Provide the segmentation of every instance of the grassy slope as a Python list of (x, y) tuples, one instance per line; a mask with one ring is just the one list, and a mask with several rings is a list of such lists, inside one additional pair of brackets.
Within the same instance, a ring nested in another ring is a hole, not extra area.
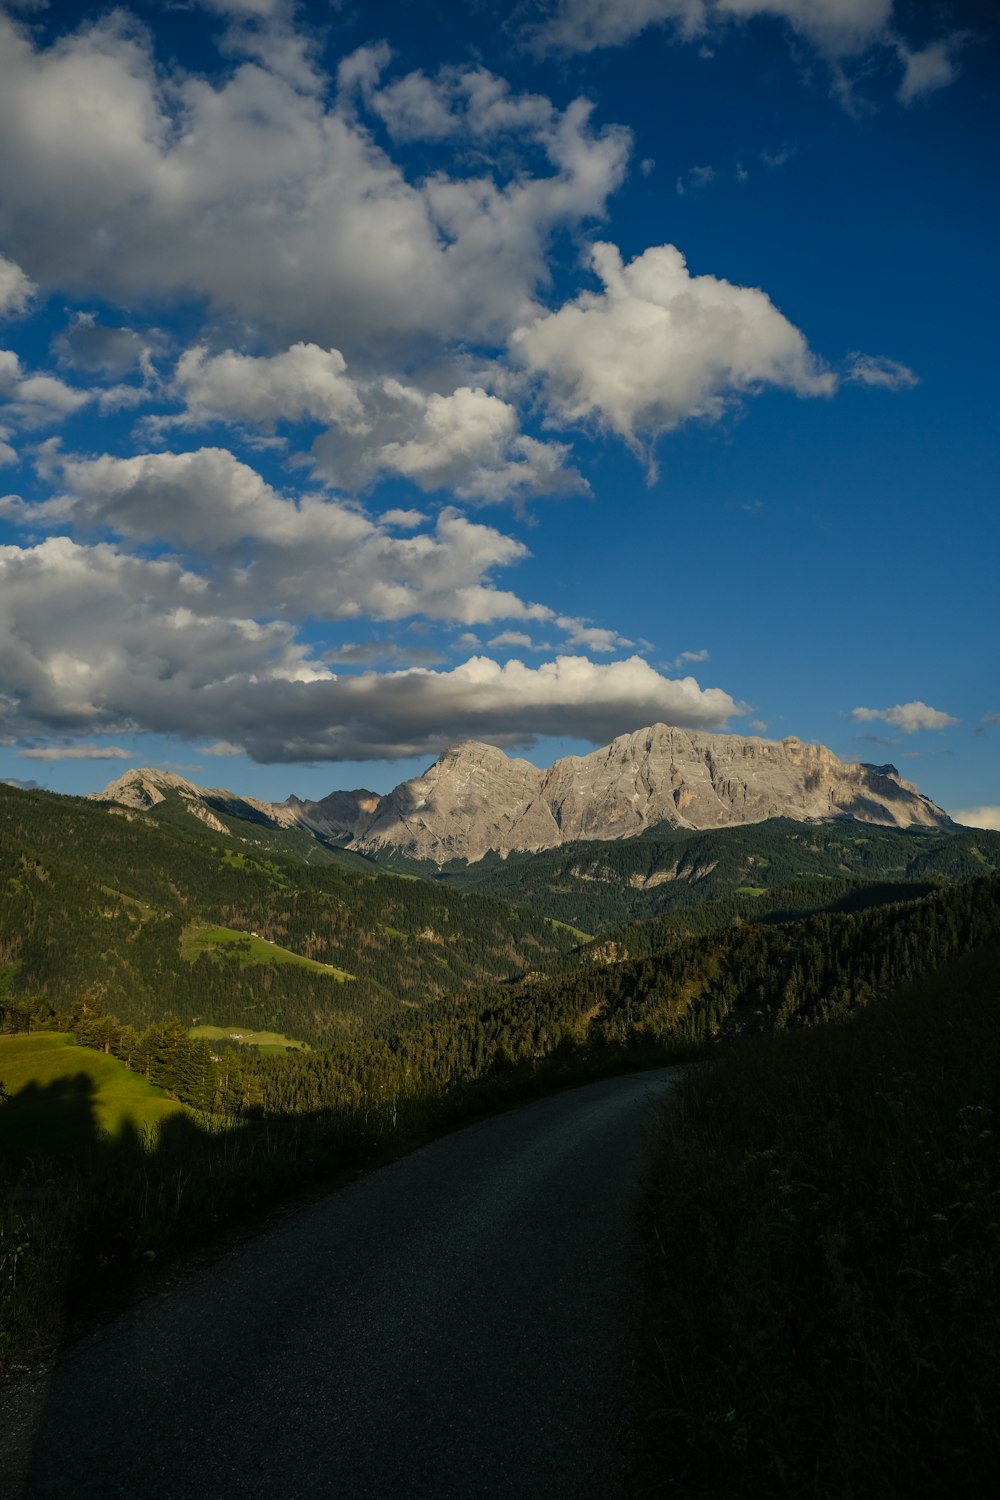
[(227, 1027), (208, 1025), (199, 1025), (189, 1029), (189, 1035), (202, 1038), (208, 1041), (234, 1041), (241, 1045), (255, 1048), (264, 1054), (281, 1054), (288, 1050), (302, 1050), (306, 1047), (304, 1043), (281, 1033), (269, 1031), (244, 1031), (237, 1027)]
[(1000, 1467), (1000, 1176), (1000, 1028), (997, 1013), (1000, 943), (957, 960), (931, 978), (837, 1025), (745, 1042), (687, 1080), (679, 1106), (664, 1118), (662, 1152), (646, 1225), (653, 1275), (649, 1323), (649, 1428), (656, 1493), (684, 1496), (944, 1496), (988, 1493)]
[[(84, 1094), (92, 1105), (98, 1128), (114, 1135), (128, 1121), (141, 1130), (157, 1125), (162, 1119), (183, 1109), (182, 1105), (113, 1058), (73, 1044), (69, 1035), (61, 1033), (37, 1033), (30, 1035), (0, 1036), (0, 1077), (12, 1098), (34, 1084), (40, 1091), (63, 1085), (62, 1094)], [(17, 1119), (19, 1132), (26, 1129), (37, 1130), (39, 1149), (59, 1148), (60, 1142), (48, 1139), (45, 1124), (47, 1107), (41, 1095), (37, 1116), (26, 1113), (27, 1097), (18, 1102)], [(4, 1145), (4, 1111), (0, 1109), (0, 1151)]]
[[(162, 820), (78, 799), (0, 787), (0, 1003), (42, 993), (67, 1010), (84, 994), (138, 1028), (167, 1013), (247, 1029), (280, 1031), (316, 1043), (330, 1042), (410, 1003), (419, 1005), (447, 993), (528, 969), (573, 945), (575, 935), (509, 904), (379, 872), (362, 861), (305, 865), (277, 852), (232, 843), (182, 810)], [(195, 923), (241, 934), (185, 961), (181, 954), (181, 934)], [(249, 952), (240, 946), (255, 931), (262, 942)], [(336, 972), (344, 982), (328, 984)]]
[(182, 931), (180, 945), (181, 957), (193, 962), (204, 953), (211, 957), (236, 956), (241, 969), (263, 965), (286, 964), (297, 965), (340, 981), (350, 980), (353, 976), (335, 966), (309, 959), (251, 933), (211, 924), (193, 923)]

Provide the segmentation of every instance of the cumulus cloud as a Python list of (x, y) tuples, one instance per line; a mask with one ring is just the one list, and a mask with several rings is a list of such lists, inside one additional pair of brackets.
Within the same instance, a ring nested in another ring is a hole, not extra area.
[(409, 480), (426, 493), (447, 489), (459, 500), (477, 503), (494, 503), (587, 489), (586, 481), (567, 462), (570, 450), (566, 444), (540, 441), (522, 432), (516, 409), (509, 403), (479, 387), (460, 387), (449, 394), (428, 393), (389, 378), (366, 389), (364, 424), (328, 432), (316, 440), (311, 453), (318, 473), (341, 488), (364, 491), (381, 478), (397, 476)]
[(152, 426), (161, 433), (173, 426), (199, 426), (221, 419), (261, 425), (272, 430), (279, 421), (298, 422), (308, 419), (329, 426), (312, 447), (315, 471), (340, 488), (358, 493), (384, 477), (403, 477), (425, 492), (447, 489), (459, 500), (487, 503), (586, 489), (585, 481), (567, 462), (567, 445), (536, 440), (521, 431), (519, 415), (513, 405), (479, 387), (461, 386), (449, 393), (427, 391), (393, 378), (353, 379), (340, 351), (302, 342), (278, 355), (256, 357), (230, 351), (211, 357), (203, 346), (185, 352), (178, 364), (174, 383), (186, 406), (181, 416), (154, 419)]
[(371, 110), (378, 115), (395, 141), (436, 140), (463, 135), (493, 146), (499, 137), (523, 135), (557, 150), (556, 138), (564, 119), (546, 96), (513, 91), (507, 81), (485, 69), (445, 66), (432, 76), (417, 70), (381, 88), (374, 85), (390, 59), (388, 49), (369, 49), (369, 64), (359, 75), (359, 83)]
[(80, 534), (111, 533), (137, 546), (164, 542), (200, 568), (200, 587), (210, 593), (216, 611), (244, 615), (283, 615), (324, 619), (401, 619), (411, 615), (471, 625), (505, 619), (554, 620), (554, 611), (491, 584), (492, 570), (516, 563), (529, 555), (523, 543), (497, 529), (473, 522), (450, 506), (442, 509), (431, 528), (399, 537), (355, 506), (312, 494), (297, 501), (280, 494), (253, 469), (225, 449), (204, 448), (191, 453), (147, 453), (128, 458), (60, 459), (56, 468), (65, 488), (49, 500), (29, 506), (13, 495), (0, 502), (0, 514), (24, 526), (76, 529)]
[(235, 757), (243, 754), (242, 748), (227, 741), (217, 741), (211, 744), (196, 747), (196, 754), (214, 757)]
[(691, 276), (680, 251), (669, 245), (652, 248), (625, 265), (616, 246), (599, 242), (592, 250), (592, 265), (603, 284), (602, 292), (588, 292), (514, 331), (511, 352), (542, 384), (551, 409), (566, 422), (577, 424), (592, 420), (636, 445), (642, 436), (653, 438), (694, 418), (717, 421), (734, 399), (772, 385), (804, 396), (829, 395), (836, 387), (836, 377), (815, 359), (801, 334), (774, 306), (763, 291), (737, 286), (709, 275)]
[(674, 659), (674, 668), (681, 668), (685, 666), (707, 662), (710, 658), (710, 652), (705, 648), (694, 651), (683, 651)]
[(905, 365), (889, 358), (858, 353), (849, 355), (849, 367), (846, 377), (849, 381), (871, 387), (893, 390), (911, 389), (919, 384), (919, 377)]
[(0, 317), (22, 312), (26, 307), (35, 288), (33, 283), (20, 266), (0, 253)]
[(994, 805), (987, 805), (956, 810), (952, 815), (955, 822), (961, 825), (976, 828), (1000, 831), (1000, 806)]
[(92, 399), (92, 393), (68, 385), (57, 377), (42, 373), (28, 373), (23, 370), (18, 355), (12, 351), (0, 349), (0, 396), (4, 399), (6, 416), (17, 425), (26, 428), (37, 428), (57, 424), (83, 407)]
[(62, 536), (28, 548), (0, 547), (0, 679), (4, 684), (6, 723), (22, 737), (63, 732), (109, 731), (152, 726), (145, 708), (162, 704), (158, 728), (171, 733), (169, 703), (183, 727), (186, 700), (193, 706), (230, 679), (312, 680), (323, 674), (296, 640), (290, 624), (213, 615), (204, 580), (172, 560), (148, 560), (126, 556), (107, 544), (84, 548)]
[(318, 686), (316, 692), (281, 689), (281, 714), (247, 730), (244, 742), (254, 757), (267, 760), (392, 758), (436, 753), (448, 743), (465, 738), (485, 739), (504, 746), (529, 745), (542, 735), (568, 736), (602, 743), (627, 729), (660, 720), (691, 726), (720, 727), (738, 706), (719, 689), (701, 690), (693, 679), (672, 680), (663, 677), (637, 657), (600, 666), (583, 657), (560, 657), (532, 668), (515, 659), (502, 665), (487, 657), (475, 657), (450, 671), (409, 670), (385, 674), (367, 673)]
[(536, 168), (453, 177), (440, 171), (413, 185), (351, 106), (327, 103), (328, 80), (294, 80), (254, 60), (239, 61), (218, 80), (158, 72), (146, 37), (114, 10), (45, 48), (7, 14), (0, 16), (0, 235), (29, 275), (41, 283), (131, 306), (157, 296), (201, 297), (220, 314), (246, 319), (284, 347), (309, 338), (358, 360), (450, 338), (497, 339), (528, 315), (547, 274), (547, 248), (553, 232), (600, 216), (624, 176), (630, 142), (628, 131), (593, 127), (586, 101), (553, 112), (531, 143)]
[(325, 350), (312, 343), (300, 342), (272, 357), (254, 357), (231, 350), (211, 357), (203, 345), (185, 351), (177, 365), (175, 383), (186, 405), (185, 421), (193, 426), (224, 418), (273, 427), (280, 420), (358, 423), (362, 415), (361, 401), (352, 381), (346, 376), (347, 362), (338, 349)]
[(242, 746), (258, 760), (391, 758), (436, 750), (450, 740), (472, 736), (513, 744), (549, 733), (600, 740), (660, 718), (683, 725), (720, 726), (739, 707), (723, 689), (701, 688), (694, 678), (666, 679), (638, 657), (599, 665), (582, 656), (562, 656), (531, 669), (515, 659), (502, 666), (488, 657), (475, 657), (447, 672), (415, 667), (393, 672), (339, 676), (313, 657), (288, 624), (217, 615), (204, 580), (171, 561), (126, 557), (107, 544), (86, 548), (61, 536), (30, 548), (0, 547), (0, 674), (5, 685), (5, 722), (18, 737), (147, 731), (176, 734)]
[(17, 752), (19, 758), (29, 759), (44, 762), (56, 762), (66, 760), (126, 760), (132, 758), (132, 752), (113, 745), (104, 745), (93, 743), (79, 742), (61, 745), (22, 749)]
[(850, 718), (856, 722), (884, 721), (908, 734), (925, 729), (937, 730), (959, 723), (957, 718), (943, 711), (932, 708), (919, 700), (883, 709), (856, 707), (851, 711)]

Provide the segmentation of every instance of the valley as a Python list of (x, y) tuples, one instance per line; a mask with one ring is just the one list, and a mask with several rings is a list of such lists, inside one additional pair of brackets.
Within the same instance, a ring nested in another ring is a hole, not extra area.
[[(892, 1034), (884, 1064), (892, 1070), (900, 1023), (911, 1005), (931, 1057), (933, 1025), (962, 1027), (966, 1045), (987, 1059), (991, 958), (1000, 939), (1000, 835), (923, 815), (912, 822), (779, 816), (702, 829), (660, 821), (632, 836), (602, 836), (439, 863), (393, 850), (343, 849), (301, 826), (281, 826), (263, 806), (142, 771), (120, 779), (118, 797), (80, 799), (0, 786), (0, 1182), (17, 1218), (17, 1240), (0, 1240), (0, 1366), (38, 1354), (66, 1322), (240, 1224), (372, 1170), (475, 1120), (594, 1079), (716, 1058), (733, 1109), (774, 1108), (764, 1076), (808, 1055), (836, 1057), (842, 1035)], [(665, 1183), (682, 1170), (688, 1138), (664, 1125), (655, 1170)], [(673, 1413), (694, 1488), (706, 1447), (693, 1414)], [(697, 1068), (681, 1089), (679, 1109), (705, 1132), (698, 1080), (717, 1076)], [(958, 1109), (1000, 1112), (981, 1071)], [(678, 1308), (677, 1359), (696, 1376), (698, 1356), (683, 1340), (688, 1310)], [(840, 1105), (814, 1073), (809, 1085), (835, 1116)], [(859, 1084), (884, 1062), (852, 1056)], [(697, 1218), (699, 1197), (688, 1182), (678, 1202)], [(673, 1279), (663, 1271), (661, 1306), (672, 1306)], [(711, 1461), (722, 1474), (737, 1460), (722, 1449)], [(811, 1181), (821, 1168), (802, 1161), (795, 1181)], [(758, 1137), (747, 1162), (772, 1159)]]

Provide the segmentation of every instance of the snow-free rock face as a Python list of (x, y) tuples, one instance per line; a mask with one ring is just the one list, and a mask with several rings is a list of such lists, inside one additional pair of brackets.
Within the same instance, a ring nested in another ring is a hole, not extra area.
[(781, 817), (804, 821), (846, 817), (889, 826), (951, 827), (949, 817), (890, 766), (843, 763), (829, 749), (790, 738), (781, 741), (678, 729), (661, 724), (616, 738), (610, 745), (584, 756), (567, 756), (544, 770), (488, 744), (468, 740), (450, 748), (424, 773), (381, 797), (369, 791), (335, 792), (315, 803), (292, 798), (274, 805), (221, 790), (205, 790), (174, 774), (145, 769), (128, 772), (95, 797), (136, 809), (151, 809), (173, 792), (199, 818), (226, 834), (215, 814), (283, 827), (300, 827), (326, 842), (372, 854), (387, 851), (440, 864), (456, 859), (475, 863), (491, 852), (537, 851), (580, 839), (614, 840), (635, 836), (662, 823), (690, 829), (711, 829)]
[(702, 830), (783, 817), (804, 821), (846, 817), (893, 826), (949, 826), (949, 816), (900, 777), (894, 767), (843, 763), (829, 750), (790, 738), (783, 741), (676, 729), (662, 724), (616, 738), (610, 745), (585, 756), (568, 756), (544, 771), (488, 745), (466, 741), (449, 749), (424, 775), (402, 785), (382, 799), (371, 821), (359, 825), (352, 846), (371, 852), (389, 848), (411, 857), (443, 863), (456, 857), (475, 862), (489, 852), (535, 851), (579, 839), (616, 839), (634, 836), (661, 823)]
[(102, 792), (88, 794), (91, 800), (112, 801), (122, 806), (138, 810), (147, 810), (164, 801), (168, 793), (173, 792), (186, 796), (200, 797), (203, 790), (179, 775), (150, 768), (136, 768), (128, 771), (119, 778), (112, 780)]
[(378, 807), (381, 799), (378, 794), (362, 789), (345, 792), (337, 791), (317, 801), (304, 801), (293, 795), (283, 803), (270, 805), (273, 815), (289, 826), (299, 826), (316, 835), (334, 842), (345, 842), (351, 839), (359, 826), (368, 820)]
[(464, 742), (448, 749), (423, 776), (402, 784), (382, 798), (373, 817), (358, 827), (354, 847), (371, 853), (387, 846), (414, 857), (443, 863), (455, 857), (475, 862), (491, 851), (536, 850), (560, 843), (559, 826), (541, 792), (545, 774), (526, 760), (511, 758), (494, 746), (477, 742)]

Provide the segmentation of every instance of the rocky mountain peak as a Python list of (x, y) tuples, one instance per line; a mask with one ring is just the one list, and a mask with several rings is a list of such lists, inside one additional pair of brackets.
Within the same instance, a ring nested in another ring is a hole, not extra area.
[(474, 863), (490, 853), (545, 850), (577, 839), (628, 839), (660, 825), (709, 830), (781, 817), (807, 822), (844, 818), (885, 825), (948, 827), (952, 820), (893, 767), (841, 762), (830, 749), (789, 736), (779, 741), (685, 729), (659, 723), (620, 736), (590, 754), (565, 756), (545, 770), (485, 742), (469, 740), (450, 745), (426, 771), (382, 796), (363, 789), (332, 793), (316, 803), (293, 798), (271, 805), (225, 791), (207, 791), (172, 773), (145, 769), (128, 771), (96, 797), (147, 810), (175, 791), (192, 814), (227, 834), (219, 815), (302, 828), (321, 839), (371, 854), (387, 851), (442, 864), (455, 858)]

